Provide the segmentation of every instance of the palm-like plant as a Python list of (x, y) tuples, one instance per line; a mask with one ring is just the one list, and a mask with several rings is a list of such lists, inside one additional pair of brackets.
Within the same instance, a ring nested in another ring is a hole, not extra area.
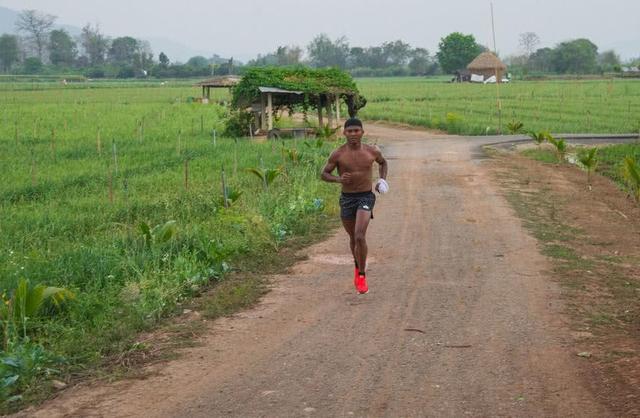
[(154, 244), (162, 244), (167, 242), (175, 236), (177, 232), (177, 225), (175, 220), (171, 220), (163, 224), (159, 224), (152, 228), (144, 221), (140, 222), (139, 227), (146, 244), (149, 249)]
[(69, 290), (64, 288), (46, 286), (41, 284), (32, 286), (29, 280), (21, 277), (16, 288), (9, 299), (3, 294), (0, 306), (0, 319), (3, 323), (4, 329), (5, 349), (9, 339), (11, 324), (16, 329), (22, 327), (23, 337), (26, 337), (26, 325), (29, 320), (38, 316), (45, 305), (49, 304), (52, 309), (58, 310), (67, 302), (75, 298), (75, 294)]
[(553, 135), (548, 134), (547, 139), (551, 144), (555, 146), (558, 156), (559, 162), (563, 162), (564, 161), (567, 150), (567, 144), (565, 140), (563, 139), (557, 139), (552, 136)]
[(228, 207), (232, 205), (236, 201), (240, 198), (243, 192), (239, 190), (235, 190), (230, 187), (225, 187), (224, 199), (226, 200), (226, 206)]
[(536, 131), (532, 131), (528, 132), (528, 134), (534, 141), (538, 146), (539, 148), (543, 142), (547, 141), (551, 141), (552, 137), (551, 136), (548, 132), (544, 131), (534, 132)]
[(624, 162), (624, 175), (628, 183), (633, 195), (636, 202), (640, 202), (640, 166), (634, 158), (630, 156), (626, 156)]
[(525, 125), (522, 122), (513, 120), (515, 121), (507, 123), (507, 128), (510, 134), (514, 135), (520, 133)]
[(586, 168), (587, 172), (587, 182), (589, 187), (591, 187), (591, 174), (595, 169), (598, 162), (596, 154), (597, 154), (597, 148), (595, 147), (579, 154), (578, 159), (582, 165)]
[(247, 168), (247, 171), (252, 173), (256, 175), (262, 182), (264, 189), (268, 191), (268, 188), (271, 184), (282, 172), (281, 168), (270, 169), (258, 168), (253, 167), (251, 168)]

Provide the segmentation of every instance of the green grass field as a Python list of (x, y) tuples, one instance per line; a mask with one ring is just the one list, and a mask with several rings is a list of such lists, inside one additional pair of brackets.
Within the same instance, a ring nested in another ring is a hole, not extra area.
[[(319, 182), (318, 173), (335, 143), (292, 141), (260, 143), (221, 137), (228, 111), (217, 104), (204, 105), (191, 102), (201, 91), (185, 80), (130, 82), (106, 81), (68, 84), (38, 82), (0, 83), (0, 160), (4, 171), (0, 188), (0, 310), (2, 345), (0, 356), (0, 397), (3, 413), (47, 389), (45, 382), (100, 365), (104, 358), (129, 350), (136, 333), (153, 325), (210, 284), (223, 279), (229, 268), (252, 274), (260, 271), (260, 261), (272, 256), (288, 237), (306, 235), (335, 217), (337, 187)], [(518, 119), (528, 129), (558, 132), (637, 132), (640, 115), (640, 82), (608, 81), (519, 83), (501, 86), (503, 124)], [(440, 79), (358, 79), (359, 87), (370, 102), (360, 115), (366, 119), (399, 122), (469, 134), (495, 133), (499, 128), (495, 107), (495, 86), (447, 84)], [(23, 278), (34, 284), (63, 287), (75, 292), (75, 299), (59, 310), (49, 304), (36, 316), (16, 318), (15, 289)], [(280, 167), (283, 171), (268, 188), (248, 168), (273, 169)], [(151, 227), (174, 221), (177, 233), (165, 242), (159, 233), (144, 232), (143, 223)], [(223, 204), (221, 179), (223, 166), (230, 191), (243, 193), (228, 209)], [(215, 90), (214, 101), (230, 99), (227, 90)]]
[(507, 122), (522, 121), (525, 130), (546, 131), (557, 133), (636, 133), (640, 131), (640, 80), (603, 80), (516, 82), (499, 86), (462, 83), (445, 83), (441, 81), (421, 78), (395, 78), (391, 79), (357, 79), (358, 87), (368, 100), (367, 106), (360, 112), (364, 119), (396, 122), (438, 129), (458, 134), (477, 135), (494, 134), (500, 131), (500, 119), (497, 107), (497, 89), (499, 89), (501, 107), (502, 133), (508, 133)]
[[(0, 309), (2, 339), (0, 400), (6, 401), (4, 411), (42, 390), (43, 382), (98, 365), (107, 357), (128, 349), (134, 335), (175, 310), (179, 304), (221, 278), (230, 270), (259, 273), (261, 260), (271, 257), (288, 237), (308, 234), (334, 217), (337, 188), (319, 181), (319, 172), (334, 144), (288, 140), (258, 143), (245, 139), (220, 138), (226, 112), (222, 106), (188, 103), (188, 97), (197, 95), (200, 90), (184, 86), (147, 88), (137, 86), (102, 88), (62, 88), (58, 85), (42, 89), (6, 90), (0, 94), (0, 156), (4, 175), (0, 187), (0, 287), (3, 306), (15, 309), (14, 290), (23, 277), (33, 284), (64, 287), (77, 296), (61, 310), (46, 308), (40, 316), (15, 319)], [(145, 234), (140, 226), (143, 222), (151, 227), (175, 221), (177, 233), (164, 243), (160, 234)], [(264, 183), (247, 168), (272, 169), (282, 167), (282, 172), (265, 190)], [(224, 166), (228, 188), (242, 194), (228, 209), (223, 206), (221, 177)], [(296, 148), (299, 158), (291, 159), (287, 151)]]

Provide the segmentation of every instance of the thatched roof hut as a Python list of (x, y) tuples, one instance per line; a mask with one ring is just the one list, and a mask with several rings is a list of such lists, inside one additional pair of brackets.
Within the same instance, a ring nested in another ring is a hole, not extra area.
[(231, 88), (240, 83), (242, 77), (235, 75), (226, 75), (224, 76), (219, 76), (215, 77), (199, 82), (194, 85), (196, 87), (202, 87), (203, 99), (210, 100), (210, 88)]
[(483, 52), (470, 63), (466, 67), (471, 73), (476, 74), (483, 75), (485, 79), (497, 75), (497, 82), (501, 82), (502, 79), (507, 68), (505, 64), (494, 54), (490, 52)]

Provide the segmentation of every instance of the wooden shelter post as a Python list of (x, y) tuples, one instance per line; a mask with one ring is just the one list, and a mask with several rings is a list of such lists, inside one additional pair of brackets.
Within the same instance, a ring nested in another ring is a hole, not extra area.
[(268, 93), (267, 96), (267, 120), (268, 122), (267, 127), (269, 131), (273, 129), (273, 118), (272, 113), (273, 115), (272, 102), (272, 93)]
[(324, 124), (323, 120), (322, 103), (322, 96), (320, 95), (319, 94), (317, 107), (318, 111), (318, 117), (319, 127), (322, 128)]
[(327, 96), (326, 105), (327, 115), (328, 121), (328, 125), (330, 128), (334, 128), (333, 117), (331, 96)]
[(267, 128), (266, 104), (265, 96), (264, 92), (260, 94), (261, 104), (261, 114), (260, 127), (262, 130), (266, 130)]
[(336, 98), (335, 102), (336, 112), (336, 126), (340, 126), (340, 97), (339, 94)]

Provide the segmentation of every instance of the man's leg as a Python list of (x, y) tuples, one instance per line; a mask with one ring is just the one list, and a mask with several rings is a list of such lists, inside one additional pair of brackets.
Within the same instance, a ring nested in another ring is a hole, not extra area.
[(365, 273), (366, 261), (368, 250), (366, 239), (366, 233), (371, 217), (371, 212), (363, 209), (358, 209), (356, 216), (354, 234), (355, 248), (354, 253), (358, 267), (362, 269), (359, 273), (363, 274)]
[(355, 260), (357, 265), (357, 262), (355, 247), (355, 239), (354, 235), (355, 231), (356, 219), (348, 219), (342, 218), (342, 223), (345, 230), (348, 234), (350, 239), (350, 248), (353, 256), (354, 262)]

